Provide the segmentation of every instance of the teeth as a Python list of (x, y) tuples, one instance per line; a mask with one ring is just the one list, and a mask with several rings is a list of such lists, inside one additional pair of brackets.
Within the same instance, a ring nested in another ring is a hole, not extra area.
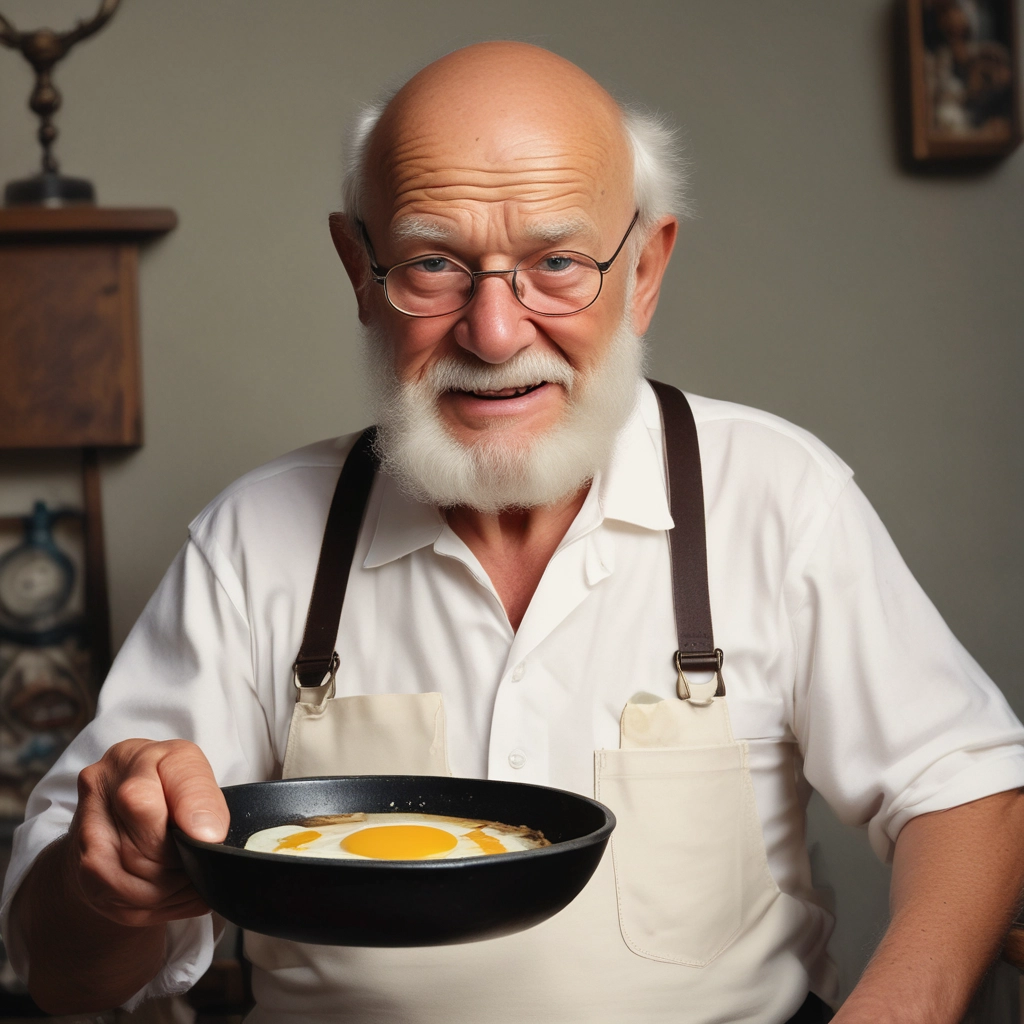
[(491, 390), (477, 390), (471, 393), (479, 396), (488, 397), (518, 397), (540, 386), (540, 382), (522, 386)]

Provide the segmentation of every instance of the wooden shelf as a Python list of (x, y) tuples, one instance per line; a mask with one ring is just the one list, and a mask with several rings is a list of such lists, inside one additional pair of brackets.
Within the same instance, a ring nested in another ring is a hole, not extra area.
[(168, 208), (123, 208), (82, 205), (52, 208), (33, 206), (0, 208), (0, 241), (18, 238), (49, 236), (99, 236), (141, 239), (166, 233), (174, 229), (178, 222), (175, 211)]

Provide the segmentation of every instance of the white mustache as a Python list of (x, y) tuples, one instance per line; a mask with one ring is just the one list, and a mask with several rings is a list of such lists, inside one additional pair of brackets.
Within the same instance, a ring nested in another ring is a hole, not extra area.
[(477, 360), (470, 362), (456, 356), (445, 356), (429, 369), (421, 384), (437, 395), (450, 391), (499, 391), (507, 389), (523, 389), (546, 382), (563, 385), (571, 396), (578, 374), (566, 361), (553, 354), (525, 349), (501, 364), (490, 364)]

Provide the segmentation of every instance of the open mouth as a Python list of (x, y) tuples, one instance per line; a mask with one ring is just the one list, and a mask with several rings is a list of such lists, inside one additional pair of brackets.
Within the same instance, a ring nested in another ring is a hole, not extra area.
[(493, 390), (482, 390), (464, 391), (458, 392), (480, 399), (499, 401), (518, 398), (536, 391), (546, 385), (546, 380), (538, 383), (524, 386)]

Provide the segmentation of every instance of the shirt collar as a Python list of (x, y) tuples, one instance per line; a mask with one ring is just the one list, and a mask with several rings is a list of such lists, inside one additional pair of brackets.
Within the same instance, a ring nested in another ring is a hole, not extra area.
[(392, 477), (383, 473), (379, 474), (380, 496), (373, 538), (363, 564), (364, 568), (375, 568), (404, 556), (423, 547), (434, 544), (447, 524), (435, 506), (414, 499), (402, 492)]
[[(563, 543), (595, 528), (606, 518), (652, 530), (666, 530), (673, 526), (667, 498), (662, 450), (662, 429), (656, 396), (646, 381), (641, 388), (639, 401), (618, 435), (607, 467), (597, 473), (588, 498)], [(381, 475), (377, 517), (373, 537), (363, 564), (364, 568), (376, 568), (436, 542), (445, 528), (444, 519), (436, 507), (412, 498), (402, 492), (391, 476)]]
[(651, 530), (666, 530), (673, 527), (667, 496), (663, 451), (663, 433), (659, 405), (654, 391), (646, 381), (641, 385), (639, 401), (618, 436), (607, 468), (596, 476), (594, 483), (597, 490), (602, 518), (613, 519)]

